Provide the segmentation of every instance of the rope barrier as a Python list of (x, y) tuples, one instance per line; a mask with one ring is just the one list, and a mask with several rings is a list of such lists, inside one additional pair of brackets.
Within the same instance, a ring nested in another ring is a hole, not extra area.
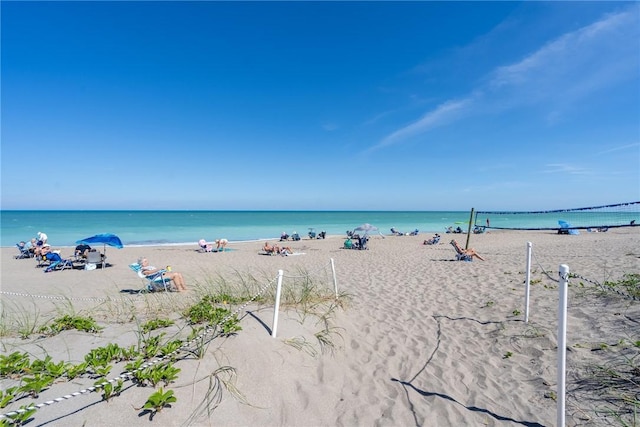
[(273, 279), (262, 287), (259, 292), (234, 311), (231, 312), (215, 325), (208, 325), (200, 335), (184, 343), (177, 349), (155, 360), (151, 360), (143, 364), (139, 367), (129, 372), (124, 372), (116, 377), (95, 385), (91, 387), (47, 401), (31, 405), (25, 408), (21, 408), (0, 415), (0, 419), (9, 418), (26, 412), (32, 410), (36, 410), (85, 394), (91, 393), (101, 389), (108, 385), (120, 380), (129, 380), (136, 373), (165, 361), (180, 352), (194, 353), (194, 351), (188, 348), (192, 344), (202, 342), (202, 344), (208, 343), (216, 337), (212, 336), (209, 340), (205, 341), (205, 337), (212, 331), (216, 331), (218, 327), (226, 322), (245, 308), (249, 304), (256, 300), (260, 296), (271, 286), (275, 283), (275, 279)]
[[(600, 288), (601, 291), (606, 292), (611, 291), (623, 297), (637, 301), (640, 301), (640, 298), (633, 295), (627, 294), (616, 289), (611, 286), (606, 286), (602, 284), (597, 281), (589, 279), (585, 277), (575, 273), (569, 273), (569, 279), (575, 278), (583, 280), (588, 283), (595, 285)], [(535, 251), (532, 251), (532, 253), (537, 265), (539, 266), (545, 276), (554, 282), (559, 283), (559, 279), (555, 278), (543, 268), (536, 256)]]
[(23, 296), (35, 298), (50, 299), (62, 300), (91, 301), (107, 301), (111, 298), (87, 297), (69, 297), (65, 296), (43, 295), (37, 295), (25, 293), (12, 292), (4, 291), (0, 291), (0, 294), (16, 296)]

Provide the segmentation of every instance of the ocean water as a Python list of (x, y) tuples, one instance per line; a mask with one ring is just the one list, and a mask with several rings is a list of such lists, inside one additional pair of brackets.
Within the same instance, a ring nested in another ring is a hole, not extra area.
[[(0, 211), (0, 247), (11, 247), (21, 240), (28, 240), (41, 231), (46, 233), (51, 244), (58, 247), (75, 246), (75, 241), (100, 233), (112, 233), (119, 236), (124, 245), (158, 245), (191, 244), (201, 239), (212, 241), (218, 238), (226, 238), (230, 241), (249, 241), (269, 239), (278, 239), (283, 230), (290, 234), (296, 231), (304, 238), (312, 227), (317, 232), (326, 231), (327, 235), (345, 235), (347, 230), (351, 230), (365, 223), (373, 224), (382, 234), (390, 234), (390, 228), (394, 227), (401, 232), (410, 232), (416, 229), (426, 235), (445, 231), (446, 227), (459, 226), (466, 231), (470, 217), (470, 212), (456, 211), (401, 212), (389, 211), (8, 211)], [(558, 219), (573, 221), (573, 226), (627, 223), (638, 216), (637, 212), (610, 214), (606, 217), (588, 212), (554, 213), (548, 215), (511, 213), (490, 216), (490, 225), (494, 228), (556, 228)], [(485, 225), (486, 219), (481, 212), (477, 219), (478, 225)]]

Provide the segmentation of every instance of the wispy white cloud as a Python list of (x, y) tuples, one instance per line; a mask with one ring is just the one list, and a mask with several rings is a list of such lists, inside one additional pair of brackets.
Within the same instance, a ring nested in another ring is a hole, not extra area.
[(640, 143), (634, 143), (632, 144), (631, 144), (615, 147), (596, 153), (596, 155), (600, 155), (618, 151), (630, 149), (637, 147), (640, 147)]
[(564, 112), (580, 100), (604, 88), (637, 78), (638, 68), (638, 41), (640, 37), (640, 26), (638, 22), (638, 7), (634, 5), (621, 12), (607, 15), (598, 21), (574, 31), (563, 34), (513, 64), (499, 66), (487, 75), (486, 79), (467, 96), (443, 102), (434, 109), (425, 113), (421, 118), (390, 133), (369, 150), (387, 147), (428, 131), (436, 127), (448, 124), (473, 115), (497, 113), (527, 105), (544, 103), (549, 120), (559, 120)]
[(373, 150), (394, 144), (415, 135), (423, 133), (433, 128), (453, 121), (464, 114), (466, 109), (468, 109), (472, 103), (472, 98), (462, 99), (463, 100), (448, 101), (440, 105), (434, 110), (426, 113), (422, 118), (394, 132), (386, 137), (379, 143), (370, 149)]
[(337, 130), (339, 127), (336, 123), (330, 122), (325, 122), (327, 123), (323, 123), (322, 126), (323, 130), (329, 132)]
[(640, 28), (638, 24), (637, 7), (632, 10), (608, 15), (596, 22), (558, 37), (516, 63), (499, 67), (490, 75), (488, 87), (497, 97), (503, 94), (518, 95), (519, 103), (559, 100), (564, 104), (575, 101), (603, 88), (637, 76), (637, 41), (640, 37)]
[(563, 163), (557, 163), (553, 164), (549, 164), (545, 165), (546, 169), (541, 172), (546, 173), (558, 173), (574, 175), (585, 175), (590, 174), (590, 171), (580, 167), (569, 164)]

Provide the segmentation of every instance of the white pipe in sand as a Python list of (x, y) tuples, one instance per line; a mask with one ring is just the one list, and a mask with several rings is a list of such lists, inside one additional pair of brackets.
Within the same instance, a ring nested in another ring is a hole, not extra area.
[(566, 333), (567, 311), (567, 294), (569, 274), (569, 268), (566, 264), (559, 265), (559, 302), (558, 319), (557, 356), (558, 360), (557, 373), (557, 427), (565, 427), (565, 400), (566, 378)]
[(277, 283), (276, 296), (274, 310), (273, 324), (272, 331), (272, 337), (274, 338), (276, 337), (278, 322), (278, 317), (280, 300), (283, 276), (283, 270), (278, 270), (278, 276)]

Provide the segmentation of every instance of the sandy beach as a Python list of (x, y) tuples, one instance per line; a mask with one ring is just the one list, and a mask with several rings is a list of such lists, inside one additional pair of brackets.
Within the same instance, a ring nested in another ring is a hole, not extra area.
[[(153, 331), (168, 340), (190, 335), (182, 313), (215, 286), (247, 286), (257, 293), (266, 285), (265, 299), (245, 305), (222, 305), (238, 313), (242, 330), (232, 336), (216, 338), (205, 345), (203, 357), (186, 356), (174, 362), (180, 373), (164, 390), (174, 390), (177, 401), (154, 416), (153, 422), (165, 426), (517, 426), (556, 426), (558, 266), (565, 263), (578, 278), (570, 279), (567, 332), (567, 426), (621, 425), (612, 404), (585, 385), (592, 368), (639, 356), (640, 302), (616, 292), (604, 292), (597, 284), (622, 280), (625, 274), (640, 274), (640, 228), (620, 228), (601, 233), (562, 235), (547, 231), (526, 232), (496, 231), (471, 236), (471, 244), (487, 261), (459, 262), (449, 241), (454, 238), (464, 246), (467, 236), (444, 234), (438, 246), (421, 244), (432, 235), (371, 237), (366, 251), (342, 249), (343, 236), (286, 243), (299, 255), (286, 257), (258, 255), (262, 242), (229, 243), (230, 252), (198, 253), (198, 246), (175, 246), (106, 248), (108, 267), (102, 270), (65, 270), (44, 274), (33, 259), (14, 259), (16, 248), (2, 248), (2, 355), (26, 351), (32, 359), (50, 356), (54, 362), (80, 363), (91, 350), (114, 342), (123, 347), (139, 345), (141, 323), (158, 318), (175, 320), (174, 326)], [(87, 393), (39, 408), (28, 425), (66, 426), (149, 425), (149, 415), (139, 409), (154, 390), (125, 381), (120, 395), (103, 402), (101, 392)], [(280, 312), (276, 338), (272, 337), (275, 279), (279, 270), (284, 270), (283, 294), (306, 278), (334, 294), (331, 259), (335, 267), (339, 301), (326, 300), (314, 307), (286, 306)], [(189, 292), (136, 294), (145, 284), (128, 266), (144, 255), (153, 266), (168, 266), (184, 275)], [(35, 331), (23, 340), (17, 331), (29, 326), (40, 328), (55, 318), (70, 313), (94, 318), (103, 329), (98, 334), (69, 330), (49, 337)], [(5, 414), (22, 406), (50, 401), (92, 386), (96, 379), (85, 375), (68, 381), (62, 377), (35, 398), (20, 398), (1, 410)], [(524, 288), (527, 241), (533, 245), (529, 322), (524, 323)], [(3, 390), (20, 383), (16, 376), (0, 380)], [(113, 378), (124, 371), (124, 363), (116, 363), (107, 378)], [(71, 257), (72, 248), (61, 248), (62, 257)], [(220, 379), (220, 393), (210, 394)]]

